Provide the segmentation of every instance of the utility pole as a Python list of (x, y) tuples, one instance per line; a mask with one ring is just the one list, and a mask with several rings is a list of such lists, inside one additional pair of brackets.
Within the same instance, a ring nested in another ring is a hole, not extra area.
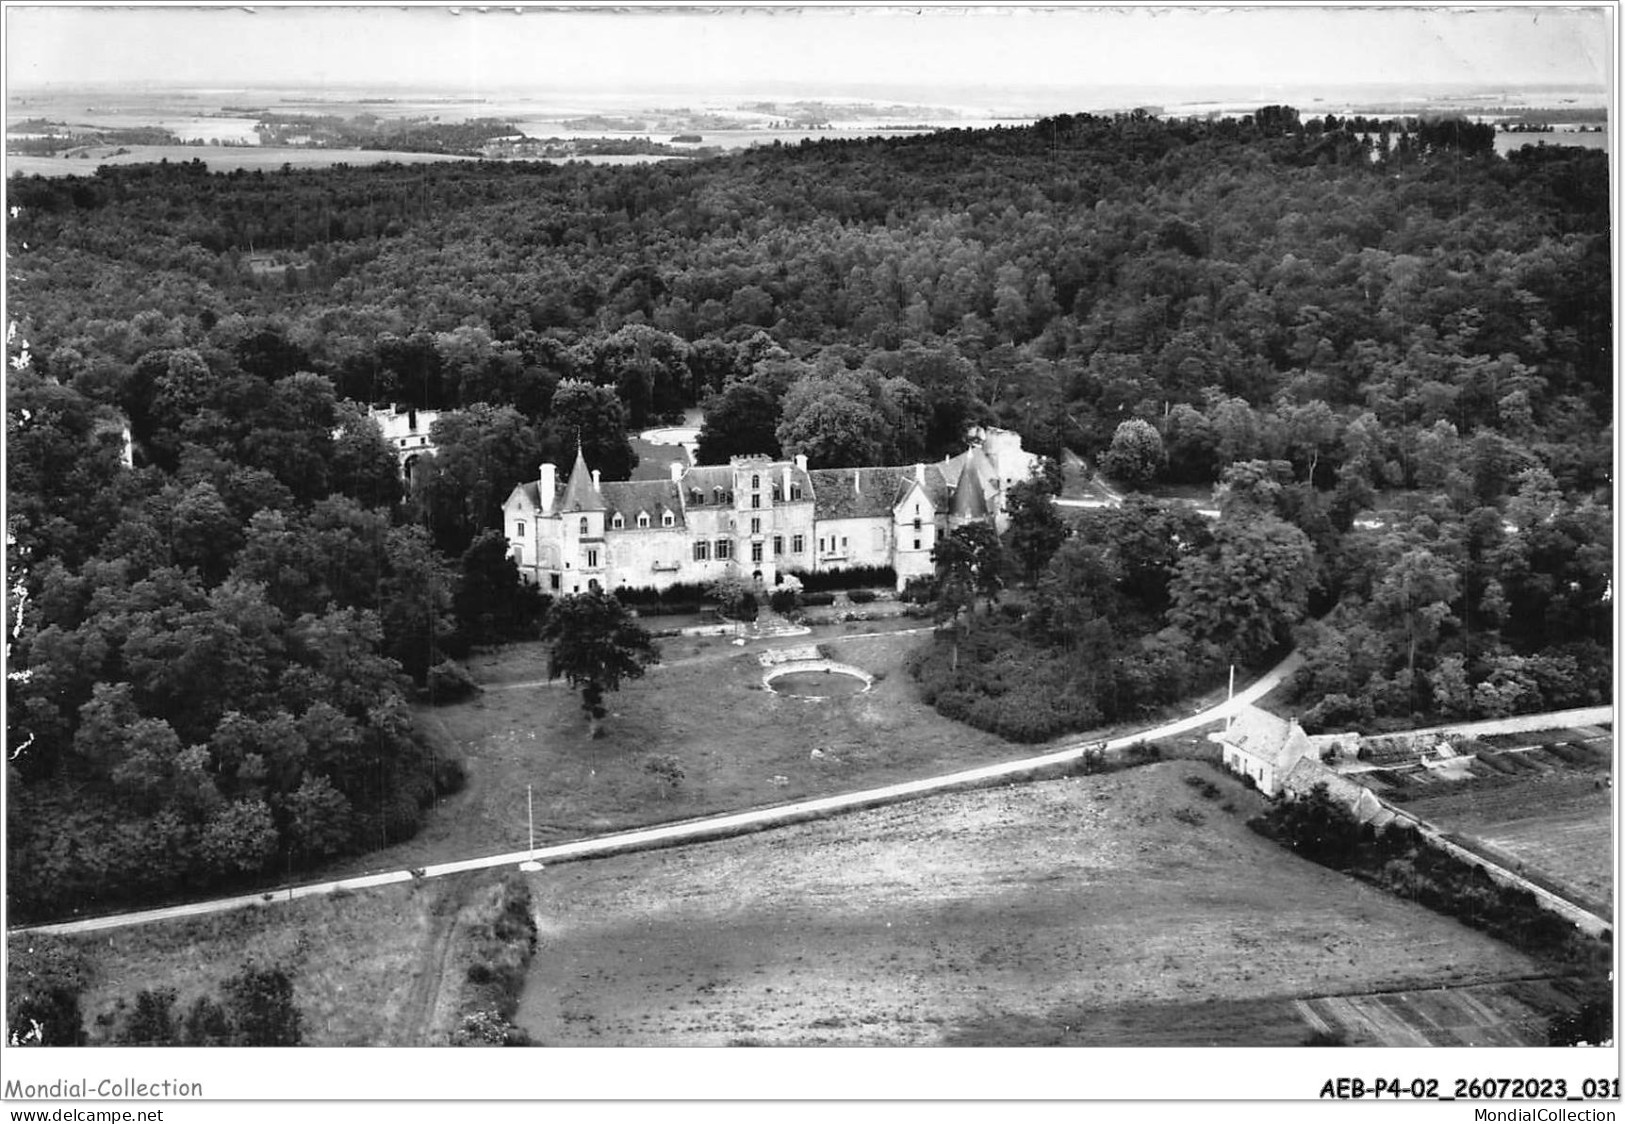
[(527, 783), (527, 817), (529, 828), (529, 847), (527, 860), (519, 865), (520, 870), (526, 872), (538, 872), (543, 869), (543, 865), (535, 860), (534, 823), (532, 786)]

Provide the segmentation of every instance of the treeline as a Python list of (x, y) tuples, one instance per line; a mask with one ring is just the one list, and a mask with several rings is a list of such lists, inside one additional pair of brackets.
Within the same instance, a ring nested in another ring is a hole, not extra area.
[(89, 146), (124, 145), (179, 145), (183, 143), (175, 134), (164, 128), (153, 126), (100, 129), (75, 129), (70, 126), (47, 122), (37, 122), (44, 135), (34, 136), (14, 135), (22, 130), (17, 126), (10, 127), (6, 140), (6, 151), (17, 154), (49, 156), (76, 148)]
[(263, 145), (335, 148), (474, 155), (492, 138), (523, 135), (512, 122), (493, 118), (479, 118), (445, 123), (425, 117), (409, 118), (384, 118), (370, 113), (348, 118), (331, 115), (310, 115), (261, 113), (254, 129)]
[[(1132, 496), (1120, 507), (1084, 511), (1071, 528), (1062, 525), (1043, 483), (1017, 487), (1010, 528), (1002, 542), (987, 524), (969, 524), (950, 533), (934, 551), (939, 573), (931, 588), (906, 591), (934, 599), (943, 630), (912, 664), (925, 700), (941, 713), (1020, 742), (1034, 742), (1145, 716), (1215, 681), (1229, 663), (1251, 665), (1289, 644), (1294, 626), (1306, 616), (1313, 579), (1314, 548), (1306, 534), (1239, 491), (1215, 524), (1188, 507)], [(1020, 576), (1031, 583), (1014, 598), (1003, 593)]]
[[(1610, 516), (1596, 499), (1565, 500), (1544, 468), (1530, 467), (1516, 475), (1514, 494), (1482, 503), (1448, 492), (1411, 498), (1361, 527), (1285, 461), (1256, 460), (1229, 464), (1213, 494), (1219, 516), (1211, 520), (1186, 504), (1130, 495), (1120, 506), (1079, 511), (1063, 523), (1045, 482), (1017, 485), (1010, 497), (1011, 526), (1002, 540), (984, 525), (956, 529), (936, 549), (937, 576), (906, 591), (909, 598), (934, 601), (944, 629), (913, 666), (926, 700), (943, 714), (1018, 741), (1037, 741), (1154, 714), (1160, 708), (1219, 681), (1228, 666), (1256, 667), (1296, 645), (1305, 661), (1288, 685), (1306, 729), (1375, 731), (1606, 703), (1612, 697)], [(1000, 602), (1002, 591), (1025, 580), (1026, 588)]]
[[(460, 786), (461, 764), (438, 757), (416, 731), (410, 703), (458, 696), (471, 686), (453, 661), (473, 646), (534, 633), (542, 599), (521, 585), (502, 536), (488, 533), (447, 559), (403, 502), (395, 454), (364, 414), (337, 399), (325, 377), (306, 373), (270, 382), (246, 373), (215, 381), (195, 352), (149, 352), (132, 377), (123, 416), (25, 368), (8, 374), (8, 893), (17, 917), (36, 917), (245, 884), (409, 837), (435, 796)], [(141, 434), (149, 464), (125, 467), (123, 417)]]

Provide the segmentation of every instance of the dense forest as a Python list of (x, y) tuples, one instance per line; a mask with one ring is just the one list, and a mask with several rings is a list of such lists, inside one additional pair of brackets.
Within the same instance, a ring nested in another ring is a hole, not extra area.
[[(1023, 667), (1073, 668), (1090, 687), (1063, 727), (1153, 704), (1221, 661), (1254, 659), (1295, 640), (1309, 661), (1298, 683), (1306, 726), (1405, 724), (1420, 715), (1482, 716), (1607, 699), (1611, 679), (1612, 307), (1607, 154), (1562, 146), (1493, 153), (1493, 130), (1459, 121), (1339, 120), (1272, 106), (1240, 120), (1166, 121), (1146, 114), (1057, 116), (1027, 127), (756, 148), (725, 157), (624, 167), (472, 163), (211, 174), (201, 161), (9, 181), (8, 556), (10, 878), (15, 908), (42, 914), (265, 876), (410, 834), (423, 804), (457, 779), (414, 732), (410, 701), (462, 690), (458, 653), (526, 631), (538, 611), (503, 558), (500, 501), (544, 459), (585, 454), (613, 480), (637, 467), (626, 431), (703, 405), (702, 458), (806, 452), (814, 466), (913, 461), (960, 451), (967, 424), (996, 421), (1053, 459), (1074, 450), (1129, 487), (1217, 488), (1223, 516), (1208, 526), (1153, 503), (1010, 545), (1010, 578), (1031, 584), (1028, 610), (999, 624), (1028, 647), (1015, 656), (957, 625), (933, 692), (992, 713)], [(364, 413), (372, 402), (444, 410), (432, 468), (403, 496), (393, 454)], [(250, 253), (301, 266), (268, 274)]]

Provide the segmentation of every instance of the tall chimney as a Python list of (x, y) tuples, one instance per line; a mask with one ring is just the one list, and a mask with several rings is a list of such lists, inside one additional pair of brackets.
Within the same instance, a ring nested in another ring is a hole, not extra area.
[(556, 466), (551, 463), (544, 463), (540, 466), (539, 485), (539, 497), (542, 515), (552, 515), (556, 491)]
[(679, 461), (672, 461), (669, 466), (670, 478), (673, 483), (680, 483), (683, 475), (683, 464)]
[(782, 475), (782, 500), (788, 503), (791, 498), (792, 470), (790, 465), (786, 463), (783, 468)]
[(923, 488), (925, 484), (924, 467), (923, 463), (916, 463), (915, 468), (915, 482)]
[(861, 469), (854, 469), (853, 483), (855, 495), (861, 496), (861, 485), (860, 481), (861, 473)]
[(595, 469), (591, 471), (592, 479), (594, 488), (597, 489), (600, 484), (600, 470)]
[(808, 469), (808, 457), (804, 454), (795, 454), (794, 459), (796, 469), (805, 473)]

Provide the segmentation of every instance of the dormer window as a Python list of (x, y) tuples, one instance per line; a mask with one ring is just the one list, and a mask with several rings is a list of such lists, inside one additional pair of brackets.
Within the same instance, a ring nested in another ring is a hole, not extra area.
[(640, 529), (645, 529), (649, 527), (650, 523), (648, 513), (640, 511), (637, 517), (637, 524)]
[(664, 510), (662, 516), (662, 526), (667, 528), (674, 526), (674, 518), (673, 513), (669, 510)]
[(791, 501), (798, 501), (802, 499), (802, 489), (800, 483), (791, 483), (790, 495)]
[(692, 488), (689, 493), (691, 503), (697, 506), (703, 506), (704, 502), (704, 493), (700, 489)]
[(723, 489), (719, 486), (713, 486), (713, 502), (720, 504), (723, 502)]
[(617, 512), (612, 518), (611, 525), (612, 529), (622, 529), (624, 525), (624, 520), (620, 513)]

